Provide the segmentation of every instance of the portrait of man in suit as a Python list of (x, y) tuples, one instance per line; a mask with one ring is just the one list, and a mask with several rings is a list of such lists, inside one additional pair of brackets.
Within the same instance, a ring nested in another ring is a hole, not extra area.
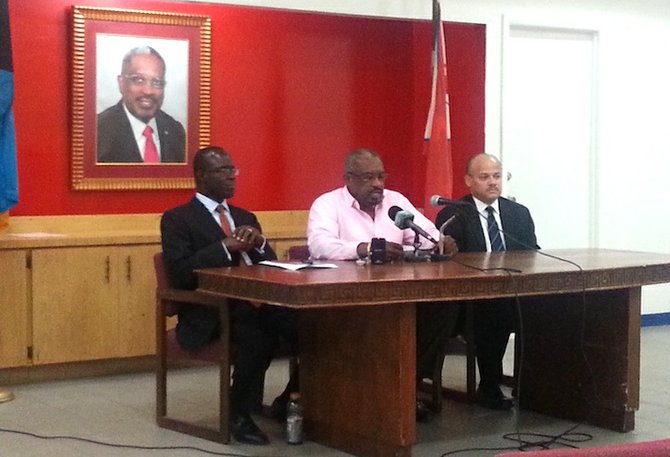
[(138, 46), (128, 51), (123, 58), (121, 70), (116, 79), (121, 98), (116, 104), (105, 109), (97, 114), (96, 151), (96, 163), (164, 164), (169, 163), (185, 163), (186, 133), (183, 124), (162, 110), (167, 84), (165, 59), (152, 46)]

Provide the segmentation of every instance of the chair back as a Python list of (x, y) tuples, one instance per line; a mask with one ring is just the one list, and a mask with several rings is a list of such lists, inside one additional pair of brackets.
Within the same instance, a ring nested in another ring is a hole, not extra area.
[[(228, 443), (230, 439), (229, 425), (230, 395), (230, 366), (229, 323), (227, 307), (220, 307), (221, 328), (225, 337), (219, 338), (216, 343), (206, 345), (194, 351), (184, 351), (178, 343), (175, 328), (168, 328), (166, 317), (176, 315), (180, 306), (213, 306), (219, 309), (220, 299), (204, 296), (195, 291), (171, 288), (162, 253), (158, 253), (153, 256), (156, 279), (156, 352), (157, 356), (156, 371), (156, 420), (160, 427), (221, 443)], [(168, 365), (170, 360), (178, 360), (182, 363), (188, 363), (194, 360), (205, 361), (218, 365), (219, 377), (219, 387), (218, 426), (214, 428), (173, 416), (168, 416)]]
[(159, 252), (155, 254), (153, 259), (155, 271), (157, 287), (159, 289), (166, 289), (170, 287), (169, 279), (166, 272), (163, 260), (163, 252)]
[[(165, 267), (163, 259), (163, 252), (159, 252), (154, 255), (154, 263), (157, 291), (164, 290), (171, 288), (168, 276)], [(168, 316), (172, 316), (176, 315), (179, 309), (179, 303), (172, 301), (163, 300), (164, 311), (164, 315)]]
[(304, 261), (309, 259), (310, 253), (307, 245), (295, 245), (288, 248), (288, 254), (289, 260), (300, 261)]

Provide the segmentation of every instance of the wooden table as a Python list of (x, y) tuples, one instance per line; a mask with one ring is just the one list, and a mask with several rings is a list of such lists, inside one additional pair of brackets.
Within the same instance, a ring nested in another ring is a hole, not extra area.
[[(524, 408), (567, 419), (588, 421), (596, 425), (621, 431), (633, 430), (635, 411), (639, 405), (640, 298), (642, 285), (670, 282), (670, 255), (597, 249), (545, 251), (551, 255), (570, 260), (581, 267), (530, 251), (458, 254), (456, 261), (436, 263), (405, 263), (357, 266), (354, 262), (338, 262), (339, 269), (288, 271), (268, 267), (207, 269), (198, 272), (201, 292), (220, 296), (256, 300), (300, 310), (301, 366), (301, 390), (304, 401), (306, 437), (358, 456), (409, 456), (416, 438), (415, 409), (415, 302), (445, 301), (445, 306), (467, 300), (519, 296), (522, 305), (524, 354), (522, 363), (520, 404)], [(461, 264), (482, 268), (508, 268), (519, 272), (492, 271), (484, 272)]]

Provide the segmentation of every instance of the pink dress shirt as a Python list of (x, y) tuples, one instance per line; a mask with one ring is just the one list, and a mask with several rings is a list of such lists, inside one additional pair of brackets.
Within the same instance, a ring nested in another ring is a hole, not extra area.
[[(362, 242), (369, 242), (374, 236), (403, 245), (413, 245), (415, 235), (411, 229), (400, 230), (394, 223), (388, 214), (389, 207), (397, 206), (414, 214), (414, 223), (428, 232), (434, 239), (439, 239), (439, 231), (431, 221), (424, 216), (399, 192), (385, 189), (383, 202), (376, 206), (374, 220), (360, 208), (359, 204), (345, 186), (319, 196), (311, 206), (309, 214), (307, 232), (309, 250), (312, 258), (317, 259), (342, 260), (352, 260), (358, 258), (356, 248)], [(421, 237), (421, 249), (429, 249), (433, 247), (433, 243)]]

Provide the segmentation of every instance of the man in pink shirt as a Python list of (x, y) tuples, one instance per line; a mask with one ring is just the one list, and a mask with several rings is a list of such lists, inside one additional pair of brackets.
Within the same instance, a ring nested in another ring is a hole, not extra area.
[[(384, 184), (387, 176), (381, 157), (375, 152), (368, 149), (358, 149), (351, 152), (345, 160), (344, 174), (345, 186), (319, 196), (312, 204), (309, 215), (307, 233), (310, 256), (314, 259), (345, 260), (368, 259), (372, 238), (385, 238), (385, 261), (403, 260), (405, 254), (403, 246), (414, 246), (415, 234), (412, 229), (399, 229), (389, 215), (389, 209), (395, 206), (414, 215), (413, 222), (435, 240), (440, 240), (439, 232), (433, 223), (423, 215), (399, 192), (385, 189)], [(453, 334), (456, 323), (457, 308), (432, 304), (417, 305), (417, 381), (431, 377), (434, 365), (440, 353), (444, 340)], [(429, 422), (433, 414), (422, 401), (417, 400), (416, 418), (420, 422)], [(458, 251), (454, 240), (449, 237), (445, 240), (444, 252), (454, 254)], [(437, 245), (424, 237), (419, 237), (420, 249), (433, 250)]]
[[(403, 245), (412, 246), (415, 236), (411, 229), (400, 230), (388, 214), (390, 208), (396, 206), (414, 215), (414, 223), (423, 229), (435, 239), (439, 239), (439, 231), (431, 221), (423, 216), (401, 193), (383, 188), (387, 174), (380, 157), (374, 152), (364, 149), (358, 149), (350, 154), (345, 161), (345, 186), (326, 193), (317, 198), (310, 209), (308, 225), (308, 243), (311, 257), (315, 259), (346, 260), (366, 257), (371, 238), (385, 238), (388, 260), (403, 257)], [(435, 245), (426, 238), (420, 237), (422, 249), (432, 249)]]

